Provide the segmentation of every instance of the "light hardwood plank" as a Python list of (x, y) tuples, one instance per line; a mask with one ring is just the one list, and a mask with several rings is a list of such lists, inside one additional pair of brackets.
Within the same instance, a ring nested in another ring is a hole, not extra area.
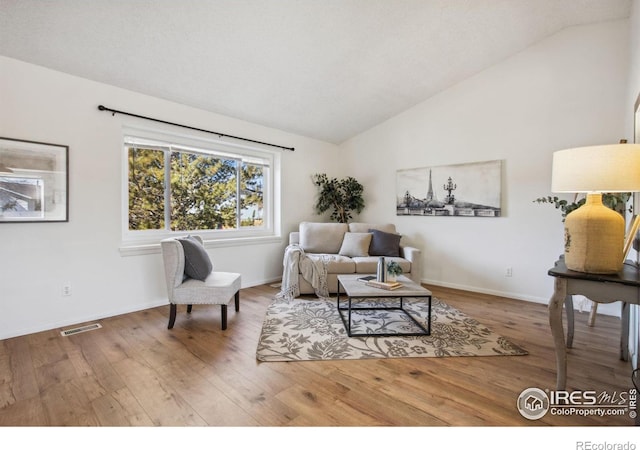
[[(434, 295), (526, 349), (528, 356), (422, 358), (305, 362), (257, 362), (255, 354), (265, 312), (277, 290), (265, 285), (241, 290), (241, 312), (229, 311), (229, 329), (221, 331), (219, 307), (195, 306), (191, 314), (180, 308), (174, 329), (167, 330), (168, 305), (100, 320), (101, 329), (62, 338), (57, 329), (0, 341), (0, 425), (73, 426), (353, 426), (632, 426), (630, 417), (547, 416), (537, 421), (529, 421), (516, 412), (515, 401), (524, 388), (554, 389), (555, 383), (555, 359), (546, 306), (488, 295), (430, 286)], [(569, 350), (568, 387), (573, 390), (621, 391), (632, 388), (630, 364), (619, 360), (620, 319), (600, 315), (594, 327), (589, 327), (587, 313), (577, 313), (574, 347)]]

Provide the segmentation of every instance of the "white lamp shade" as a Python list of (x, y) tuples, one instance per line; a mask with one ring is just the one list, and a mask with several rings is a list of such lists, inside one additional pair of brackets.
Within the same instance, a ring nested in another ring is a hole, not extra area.
[(552, 192), (559, 193), (567, 192), (576, 193), (607, 193), (640, 191), (640, 144), (617, 144), (574, 148), (553, 152), (552, 179)]

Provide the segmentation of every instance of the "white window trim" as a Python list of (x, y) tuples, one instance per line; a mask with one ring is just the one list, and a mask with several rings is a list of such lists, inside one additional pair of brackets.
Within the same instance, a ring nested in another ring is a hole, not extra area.
[[(211, 248), (276, 243), (282, 243), (280, 211), (281, 213), (281, 152), (260, 147), (260, 144), (249, 146), (225, 141), (201, 135), (197, 132), (186, 134), (135, 125), (125, 125), (122, 130), (121, 149), (122, 164), (121, 183), (121, 225), (122, 235), (119, 249), (121, 256), (133, 256), (160, 252), (160, 241), (168, 237), (183, 236), (190, 233), (202, 236), (205, 247)], [(128, 191), (128, 155), (124, 140), (128, 136), (164, 142), (170, 142), (188, 147), (207, 150), (220, 154), (226, 153), (268, 159), (270, 168), (267, 186), (271, 194), (264, 197), (265, 226), (259, 229), (217, 230), (174, 231), (164, 230), (133, 231), (129, 230)]]

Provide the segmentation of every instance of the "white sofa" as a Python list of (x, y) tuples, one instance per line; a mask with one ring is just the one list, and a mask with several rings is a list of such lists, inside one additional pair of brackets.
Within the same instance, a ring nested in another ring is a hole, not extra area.
[[(302, 222), (299, 226), (299, 230), (289, 234), (289, 244), (298, 244), (310, 258), (317, 258), (327, 254), (329, 261), (327, 268), (327, 282), (330, 293), (337, 293), (337, 274), (376, 274), (379, 256), (385, 256), (385, 262), (394, 261), (399, 263), (403, 270), (403, 275), (420, 284), (421, 270), (421, 250), (416, 248), (402, 245), (400, 236), (396, 231), (395, 224), (352, 223), (348, 224), (336, 223)], [(300, 294), (313, 294), (314, 290), (310, 283), (299, 274)]]

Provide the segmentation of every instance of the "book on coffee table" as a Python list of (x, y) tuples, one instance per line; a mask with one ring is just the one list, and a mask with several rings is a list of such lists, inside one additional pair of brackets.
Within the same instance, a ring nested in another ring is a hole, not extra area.
[(357, 279), (359, 281), (366, 283), (370, 281), (376, 281), (376, 276), (374, 275), (370, 276), (364, 276)]
[(370, 286), (387, 290), (392, 290), (397, 289), (403, 286), (402, 283), (395, 281), (397, 282), (381, 282), (377, 281), (374, 279), (375, 280), (370, 280), (365, 283)]

